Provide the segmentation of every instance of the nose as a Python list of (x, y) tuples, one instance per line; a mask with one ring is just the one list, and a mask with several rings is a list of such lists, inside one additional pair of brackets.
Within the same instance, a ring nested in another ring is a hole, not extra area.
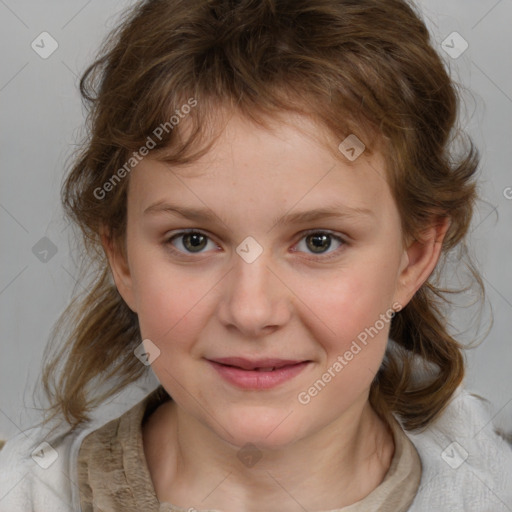
[(258, 338), (269, 334), (286, 324), (291, 316), (291, 303), (289, 295), (291, 293), (272, 269), (269, 260), (265, 255), (265, 251), (254, 261), (249, 263), (235, 254), (234, 268), (228, 274), (223, 284), (223, 288), (218, 311), (221, 322), (229, 329), (236, 329), (244, 336), (250, 338)]

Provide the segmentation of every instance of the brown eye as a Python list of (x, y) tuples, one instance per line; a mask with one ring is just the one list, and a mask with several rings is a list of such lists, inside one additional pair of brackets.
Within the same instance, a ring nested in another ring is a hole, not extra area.
[(194, 231), (187, 232), (181, 232), (169, 238), (165, 243), (172, 245), (179, 252), (192, 254), (193, 253), (201, 253), (208, 243), (210, 241), (208, 236), (200, 232)]
[(207, 238), (203, 235), (199, 233), (188, 233), (183, 236), (183, 244), (186, 249), (192, 252), (200, 251), (206, 246)]
[[(346, 243), (342, 237), (324, 231), (311, 231), (304, 234), (304, 235), (296, 245), (294, 252), (305, 252), (309, 254), (315, 254), (322, 258), (326, 259), (332, 256), (336, 256), (342, 246), (346, 245)], [(335, 245), (333, 247), (333, 240)]]
[(330, 248), (331, 244), (331, 235), (323, 233), (317, 233), (319, 234), (308, 235), (306, 238), (306, 243), (308, 247), (312, 252), (317, 253), (321, 253), (325, 251)]

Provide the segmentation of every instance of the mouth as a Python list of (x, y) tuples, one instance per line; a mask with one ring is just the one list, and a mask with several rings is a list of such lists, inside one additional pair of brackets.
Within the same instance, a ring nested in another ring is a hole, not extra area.
[(303, 371), (312, 361), (308, 360), (290, 360), (271, 358), (256, 360), (250, 360), (242, 358), (221, 358), (213, 360), (207, 360), (210, 364), (221, 376), (227, 382), (239, 388), (246, 389), (260, 390), (273, 388), (291, 379)]
[(226, 358), (221, 358), (210, 360), (213, 362), (227, 366), (238, 368), (243, 370), (258, 371), (271, 371), (282, 368), (287, 366), (291, 366), (305, 362), (309, 362), (302, 360), (294, 360), (274, 358), (269, 358), (253, 360), (237, 357), (230, 357)]

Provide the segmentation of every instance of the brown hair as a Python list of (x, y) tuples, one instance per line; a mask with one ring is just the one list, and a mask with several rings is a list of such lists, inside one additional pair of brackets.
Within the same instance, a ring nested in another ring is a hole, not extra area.
[[(79, 86), (88, 108), (87, 136), (64, 183), (62, 194), (66, 212), (80, 228), (95, 271), (93, 284), (83, 296), (76, 297), (58, 322), (54, 336), (64, 333), (67, 339), (51, 358), (49, 352), (43, 375), (44, 388), (51, 405), (52, 417), (61, 414), (73, 428), (89, 418), (89, 413), (103, 401), (140, 377), (146, 370), (132, 352), (141, 341), (137, 316), (128, 308), (114, 286), (99, 235), (103, 227), (122, 249), (126, 222), (126, 193), (129, 180), (127, 162), (151, 143), (151, 155), (177, 166), (192, 161), (209, 151), (219, 132), (215, 117), (221, 106), (233, 109), (260, 125), (285, 111), (309, 116), (340, 140), (353, 133), (366, 144), (368, 154), (382, 145), (388, 180), (401, 216), (404, 238), (421, 239), (422, 229), (440, 217), (450, 217), (451, 223), (443, 244), (443, 259), (452, 249), (465, 259), (483, 298), (483, 282), (471, 263), (465, 241), (477, 197), (475, 179), (479, 154), (467, 136), (456, 156), (454, 146), (456, 138), (459, 97), (440, 56), (433, 49), (428, 30), (413, 6), (402, 0), (151, 0), (136, 3), (106, 40), (96, 61), (85, 71)], [(463, 290), (446, 289), (441, 286), (439, 267), (391, 322), (390, 335), (398, 349), (389, 349), (370, 390), (370, 402), (380, 415), (397, 414), (409, 430), (425, 427), (441, 412), (464, 377), (463, 346), (448, 333), (443, 306), (450, 304), (446, 296)], [(416, 358), (425, 363), (422, 380), (417, 378)], [(172, 117), (184, 112), (188, 112), (182, 122), (169, 121)]]

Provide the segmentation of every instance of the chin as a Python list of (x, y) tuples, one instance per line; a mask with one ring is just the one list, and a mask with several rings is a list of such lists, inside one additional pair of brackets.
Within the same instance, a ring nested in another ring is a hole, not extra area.
[(233, 415), (225, 414), (222, 417), (222, 424), (225, 425), (231, 436), (230, 436), (223, 430), (217, 433), (231, 444), (241, 448), (248, 443), (253, 444), (262, 449), (278, 449), (296, 441), (300, 438), (299, 425), (296, 418), (292, 419), (294, 414), (282, 409), (263, 411), (258, 407), (251, 410), (239, 410), (233, 411)]

